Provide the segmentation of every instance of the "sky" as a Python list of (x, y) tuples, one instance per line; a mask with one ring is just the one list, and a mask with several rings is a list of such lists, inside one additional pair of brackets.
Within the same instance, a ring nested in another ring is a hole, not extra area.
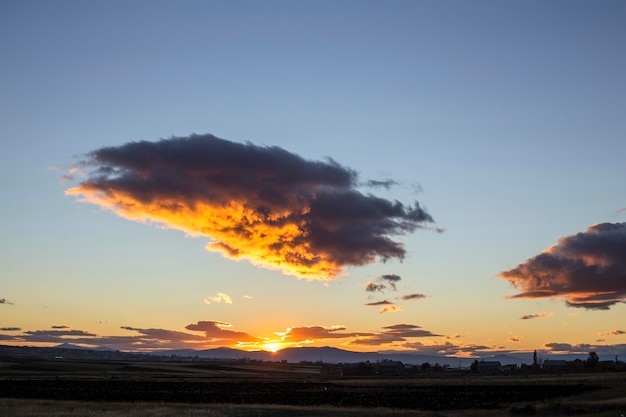
[(123, 350), (206, 349), (225, 346), (248, 350), (273, 350), (298, 346), (331, 346), (354, 351), (399, 351), (469, 357), (537, 350), (545, 354), (598, 352), (603, 357), (626, 351), (626, 139), (626, 4), (622, 1), (301, 1), (61, 1), (5, 0), (0, 3), (0, 230), (0, 344), (50, 346), (62, 343)]

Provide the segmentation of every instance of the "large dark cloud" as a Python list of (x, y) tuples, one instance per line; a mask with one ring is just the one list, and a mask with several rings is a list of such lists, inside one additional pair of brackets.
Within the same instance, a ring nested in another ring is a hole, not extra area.
[(307, 160), (278, 147), (266, 147), (232, 142), (209, 135), (193, 135), (154, 142), (135, 142), (116, 147), (105, 147), (90, 152), (82, 164), (88, 173), (87, 179), (65, 193), (109, 209), (128, 219), (154, 222), (213, 239), (206, 248), (220, 252), (230, 258), (244, 258), (263, 266), (280, 269), (286, 273), (311, 279), (333, 279), (348, 265), (364, 265), (378, 260), (403, 259), (406, 253), (403, 245), (392, 237), (404, 235), (433, 222), (432, 218), (418, 203), (407, 205), (359, 192), (356, 172), (332, 160), (322, 161)]
[(626, 223), (605, 223), (590, 226), (586, 231), (560, 239), (557, 244), (514, 268), (500, 273), (500, 277), (511, 282), (521, 292), (511, 298), (563, 298), (568, 306), (592, 309), (605, 309), (626, 299)]

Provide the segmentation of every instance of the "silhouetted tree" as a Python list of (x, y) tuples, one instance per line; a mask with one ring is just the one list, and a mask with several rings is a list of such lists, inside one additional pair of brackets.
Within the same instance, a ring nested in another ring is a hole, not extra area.
[(479, 364), (478, 360), (473, 360), (475, 361), (471, 364), (470, 369), (471, 371), (476, 372), (478, 369), (478, 362)]
[(592, 369), (596, 367), (599, 362), (599, 358), (596, 352), (590, 352), (588, 358), (585, 362), (585, 368)]

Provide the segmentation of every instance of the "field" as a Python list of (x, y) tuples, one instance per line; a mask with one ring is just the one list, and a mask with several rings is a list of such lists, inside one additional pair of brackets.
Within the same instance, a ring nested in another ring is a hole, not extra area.
[(293, 416), (298, 417), (335, 416), (346, 417), (367, 416), (463, 417), (530, 416), (578, 416), (621, 417), (626, 416), (626, 373), (532, 374), (478, 374), (459, 372), (390, 377), (323, 378), (318, 365), (254, 362), (205, 361), (191, 362), (147, 362), (5, 359), (0, 365), (0, 416), (90, 417), (101, 416), (113, 417), (125, 415), (163, 417), (175, 416), (192, 417), (203, 416), (210, 417)]

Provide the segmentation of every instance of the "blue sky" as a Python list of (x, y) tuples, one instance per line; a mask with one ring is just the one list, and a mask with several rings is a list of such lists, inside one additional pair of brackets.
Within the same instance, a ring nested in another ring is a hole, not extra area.
[[(518, 291), (498, 276), (558, 242), (597, 223), (624, 223), (624, 170), (626, 110), (626, 5), (620, 1), (496, 2), (431, 1), (255, 2), (180, 1), (87, 2), (5, 1), (0, 6), (0, 178), (2, 186), (0, 297), (1, 327), (19, 327), (21, 332), (6, 332), (5, 340), (23, 344), (28, 333), (61, 325), (99, 335), (130, 335), (122, 326), (183, 331), (188, 324), (209, 319), (231, 324), (234, 329), (269, 339), (291, 327), (343, 326), (350, 332), (375, 332), (394, 323), (413, 324), (443, 337), (407, 339), (369, 349), (407, 349), (422, 344), (454, 343), (473, 353), (478, 345), (496, 349), (541, 349), (551, 343), (622, 345), (626, 336), (598, 336), (620, 328), (625, 306), (620, 302), (605, 310), (566, 307), (562, 297), (505, 299)], [(308, 282), (204, 250), (207, 239), (130, 221), (64, 194), (73, 185), (59, 181), (83, 154), (105, 146), (209, 133), (234, 142), (279, 147), (310, 160), (329, 158), (358, 172), (360, 180), (394, 179), (398, 184), (390, 189), (361, 189), (406, 204), (421, 202), (445, 233), (422, 230), (402, 236), (407, 258), (345, 268), (348, 276), (326, 283)], [(386, 273), (403, 277), (396, 292), (368, 294), (364, 287)], [(385, 314), (365, 303), (391, 300), (404, 310)], [(353, 348), (350, 337), (313, 341), (318, 345), (336, 343)], [(429, 297), (409, 302), (396, 301), (401, 293), (421, 293)], [(232, 304), (203, 301), (219, 293), (229, 294)], [(545, 312), (547, 317), (520, 321), (521, 316)]]

